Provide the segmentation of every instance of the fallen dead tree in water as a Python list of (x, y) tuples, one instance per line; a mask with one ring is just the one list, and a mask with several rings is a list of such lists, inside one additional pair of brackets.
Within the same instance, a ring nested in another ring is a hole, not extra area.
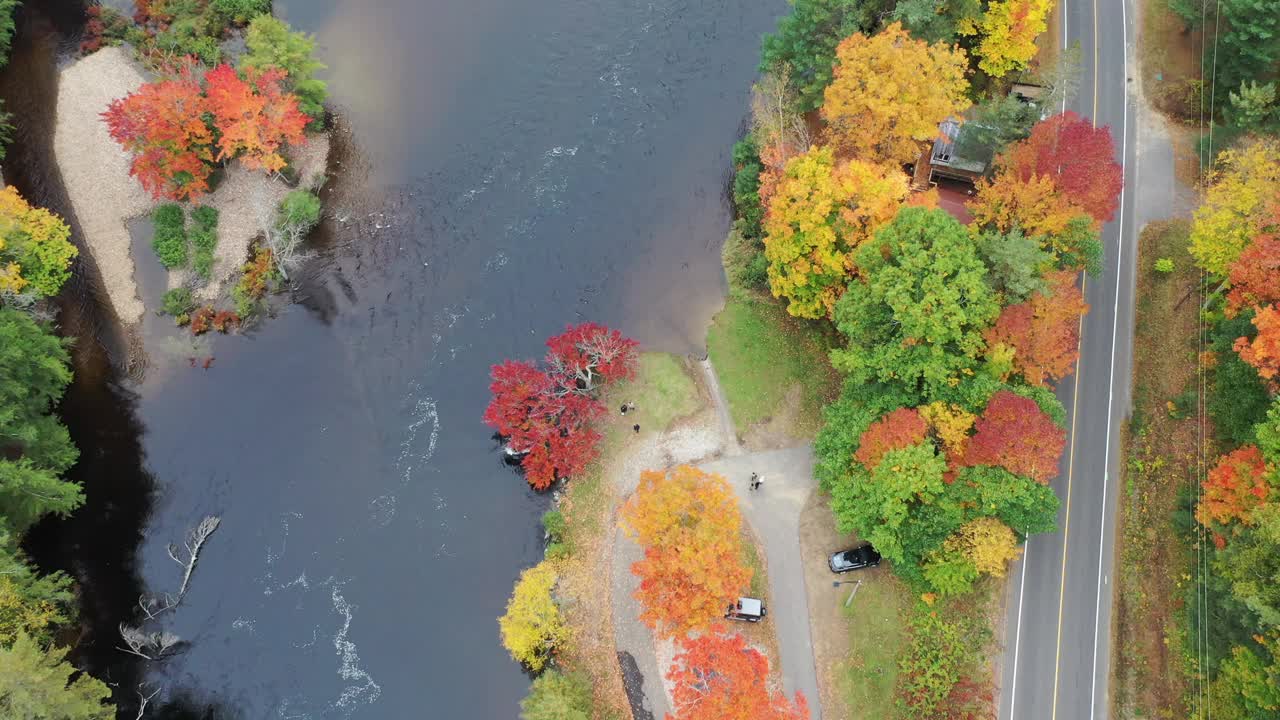
[(204, 543), (220, 524), (220, 518), (216, 516), (207, 516), (193, 529), (189, 532), (184, 547), (187, 556), (186, 560), (179, 559), (176, 546), (171, 543), (167, 546), (167, 552), (170, 558), (183, 567), (183, 575), (180, 587), (176, 594), (164, 593), (162, 603), (159, 597), (143, 595), (139, 597), (138, 604), (149, 620), (154, 620), (160, 614), (176, 607), (182, 600), (189, 588), (191, 579), (199, 554)]

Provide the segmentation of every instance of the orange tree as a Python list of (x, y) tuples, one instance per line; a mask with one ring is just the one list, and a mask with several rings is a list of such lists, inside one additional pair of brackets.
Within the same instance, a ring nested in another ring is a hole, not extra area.
[(781, 692), (769, 688), (769, 661), (761, 652), (749, 646), (740, 634), (727, 635), (723, 627), (713, 626), (710, 631), (695, 638), (685, 638), (680, 643), (681, 650), (666, 677), (673, 683), (672, 696), (675, 713), (666, 715), (666, 720), (807, 720), (809, 713), (807, 703), (802, 693), (797, 692), (794, 700), (790, 700)]
[(644, 558), (632, 565), (632, 572), (642, 580), (636, 596), (643, 606), (641, 620), (663, 636), (678, 636), (705, 628), (723, 612), (749, 584), (753, 573), (741, 560), (741, 517), (737, 503), (725, 478), (682, 465), (668, 472), (643, 471), (638, 489), (621, 510), (623, 530), (644, 548)]
[(208, 190), (207, 180), (212, 171), (214, 133), (203, 118), (209, 109), (193, 67), (189, 63), (167, 79), (143, 85), (139, 90), (110, 104), (103, 116), (112, 138), (133, 155), (131, 172), (153, 196), (177, 200), (196, 198)]
[(222, 64), (206, 73), (208, 105), (218, 132), (218, 160), (227, 160), (238, 156), (247, 168), (278, 172), (288, 164), (279, 152), (288, 144), (301, 144), (305, 139), (302, 131), (311, 120), (299, 109), (297, 99), (281, 90), (282, 72), (277, 69), (252, 73), (248, 82), (242, 79), (230, 65)]
[(1251, 340), (1245, 337), (1237, 338), (1235, 348), (1241, 359), (1255, 368), (1259, 376), (1274, 386), (1276, 377), (1280, 372), (1280, 312), (1275, 305), (1270, 305), (1258, 309), (1252, 321), (1257, 330), (1256, 336)]
[(1005, 347), (1012, 350), (1012, 369), (1020, 373), (1027, 382), (1033, 385), (1042, 385), (1050, 380), (1057, 381), (1071, 373), (1078, 354), (1080, 318), (1088, 309), (1074, 274), (1068, 271), (1057, 271), (1048, 275), (1046, 291), (1032, 293), (1027, 301), (1005, 307), (985, 336), (989, 348)]
[(1278, 197), (1259, 224), (1263, 227), (1230, 266), (1228, 278), (1230, 289), (1227, 295), (1226, 314), (1233, 318), (1242, 308), (1253, 307), (1280, 302), (1280, 197)]
[(871, 162), (910, 163), (918, 157), (926, 142), (937, 137), (939, 123), (964, 111), (971, 103), (966, 97), (966, 61), (964, 51), (939, 43), (931, 45), (913, 38), (895, 21), (873, 37), (855, 32), (837, 47), (833, 82), (827, 87), (821, 112), (831, 142), (839, 152)]

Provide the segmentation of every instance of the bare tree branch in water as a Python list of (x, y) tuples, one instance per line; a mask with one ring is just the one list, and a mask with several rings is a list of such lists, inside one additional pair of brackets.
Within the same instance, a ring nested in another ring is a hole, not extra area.
[(184, 567), (184, 573), (181, 585), (174, 600), (174, 605), (180, 603), (188, 589), (190, 581), (201, 547), (210, 535), (216, 530), (220, 523), (220, 518), (216, 516), (206, 516), (196, 528), (189, 532), (187, 541), (184, 545), (188, 556), (186, 561), (181, 560), (175, 555), (176, 545), (168, 544), (167, 550), (170, 557), (176, 562)]
[(141, 702), (134, 720), (141, 720), (143, 717), (149, 702), (154, 696), (160, 692), (161, 688), (157, 687), (150, 695), (142, 695), (142, 688), (146, 684), (142, 684), (136, 691)]
[(141, 595), (138, 599), (139, 607), (149, 620), (155, 620), (161, 614), (176, 607), (182, 600), (189, 588), (191, 578), (201, 549), (204, 543), (220, 524), (220, 518), (216, 516), (207, 516), (193, 529), (188, 534), (184, 547), (187, 556), (186, 560), (179, 559), (177, 546), (171, 543), (166, 547), (169, 557), (184, 568), (181, 585), (175, 596), (165, 592), (163, 602), (156, 596)]
[(117, 648), (123, 651), (151, 661), (161, 657), (182, 640), (177, 635), (164, 631), (148, 633), (138, 628), (121, 623), (119, 629), (121, 637), (128, 648)]

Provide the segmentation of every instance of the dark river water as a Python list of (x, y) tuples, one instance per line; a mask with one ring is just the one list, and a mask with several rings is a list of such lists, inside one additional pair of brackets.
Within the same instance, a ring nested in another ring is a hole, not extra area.
[[(120, 343), (92, 305), (92, 269), (87, 267), (64, 313), (64, 325), (80, 334), (80, 376), (63, 409), (85, 457), (74, 475), (86, 484), (90, 504), (70, 521), (45, 523), (29, 542), (44, 565), (70, 568), (85, 584), (87, 633), (82, 655), (131, 697), (139, 679), (171, 701), (158, 715), (260, 718), (513, 718), (529, 681), (499, 646), (496, 623), (517, 573), (541, 556), (537, 516), (547, 503), (502, 465), (480, 417), (487, 399), (488, 366), (504, 358), (540, 356), (544, 337), (586, 318), (616, 325), (651, 349), (697, 352), (724, 292), (718, 254), (728, 223), (729, 149), (744, 120), (761, 37), (786, 8), (784, 0), (277, 0), (276, 7), (294, 26), (317, 34), (340, 127), (326, 202), (329, 219), (316, 242), (324, 249), (278, 316), (254, 332), (211, 342), (212, 369), (191, 368), (187, 350), (161, 333), (146, 333), (145, 361), (125, 377), (104, 363), (104, 346), (120, 361)], [(181, 573), (164, 548), (209, 513), (223, 520), (203, 551), (187, 600), (162, 625), (188, 642), (181, 655), (139, 667), (114, 648), (117, 622), (137, 619), (136, 594), (176, 589)], [(53, 57), (43, 23), (31, 24), (0, 87), (23, 123), (47, 122)], [(67, 208), (39, 132), (27, 132), (12, 159), (19, 187), (56, 208)], [(158, 292), (142, 277), (144, 300)]]

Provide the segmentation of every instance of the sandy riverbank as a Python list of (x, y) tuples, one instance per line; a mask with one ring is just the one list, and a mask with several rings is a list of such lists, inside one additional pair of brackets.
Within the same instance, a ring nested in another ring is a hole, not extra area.
[(63, 69), (60, 73), (54, 139), (55, 158), (82, 235), (78, 244), (94, 258), (116, 315), (125, 323), (134, 323), (141, 319), (144, 309), (137, 293), (127, 220), (147, 213), (153, 201), (137, 181), (129, 175), (130, 157), (111, 139), (100, 115), (112, 101), (130, 94), (146, 82), (145, 74), (132, 60), (127, 50), (119, 47), (106, 48)]
[[(159, 261), (153, 256), (132, 258), (128, 222), (147, 214), (157, 203), (129, 173), (130, 156), (111, 139), (101, 115), (112, 101), (127, 96), (150, 79), (126, 47), (107, 47), (66, 67), (60, 71), (54, 142), (55, 158), (82, 234), (78, 241), (82, 249), (92, 255), (101, 273), (103, 284), (117, 317), (126, 325), (138, 322), (145, 311), (135, 280), (135, 263)], [(227, 166), (223, 181), (203, 202), (219, 209), (218, 243), (211, 281), (195, 291), (204, 300), (215, 300), (247, 260), (249, 246), (273, 218), (275, 210), (290, 189), (280, 178), (245, 169), (236, 161)], [(317, 187), (324, 177), (330, 144), (327, 135), (315, 135), (288, 153), (301, 180), (300, 187)], [(169, 274), (168, 287), (191, 283), (190, 273), (181, 269)]]

